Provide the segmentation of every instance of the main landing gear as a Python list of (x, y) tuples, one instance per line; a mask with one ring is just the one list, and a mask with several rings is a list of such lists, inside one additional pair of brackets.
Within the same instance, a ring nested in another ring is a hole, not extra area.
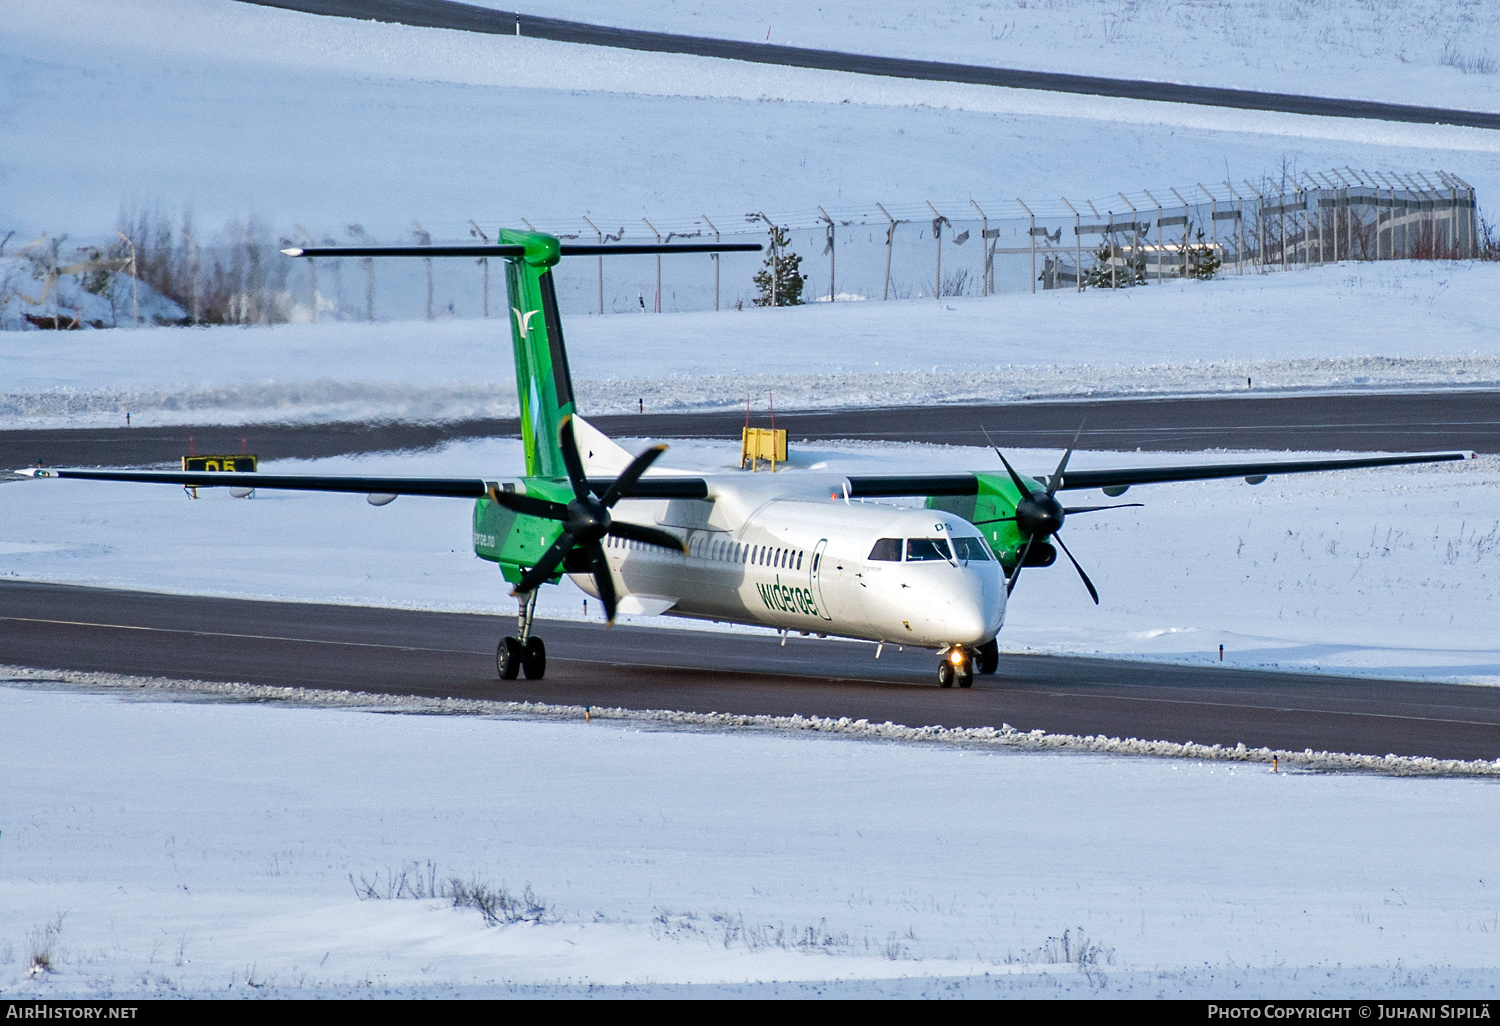
[(938, 669), (939, 686), (945, 688), (952, 687), (955, 683), (962, 688), (972, 688), (975, 672), (992, 675), (998, 667), (998, 644), (994, 639), (972, 650), (959, 645), (953, 646), (943, 652)]
[(501, 680), (515, 680), (522, 672), (527, 680), (543, 679), (546, 667), (546, 651), (542, 639), (531, 634), (538, 591), (533, 590), (520, 596), (520, 610), (518, 620), (518, 637), (504, 637), (497, 649), (497, 671)]

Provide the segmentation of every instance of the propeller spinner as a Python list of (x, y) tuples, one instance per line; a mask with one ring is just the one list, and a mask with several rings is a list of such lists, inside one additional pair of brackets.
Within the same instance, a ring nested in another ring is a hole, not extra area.
[(684, 541), (667, 531), (630, 523), (613, 521), (610, 511), (620, 499), (628, 497), (638, 480), (667, 447), (656, 444), (638, 455), (601, 496), (596, 497), (589, 487), (575, 441), (571, 417), (566, 417), (559, 428), (559, 437), (566, 470), (575, 498), (565, 504), (489, 489), (489, 499), (518, 513), (562, 522), (565, 530), (512, 590), (513, 596), (530, 592), (550, 578), (566, 557), (574, 550), (584, 552), (608, 621), (613, 624), (617, 605), (617, 597), (602, 539), (613, 536), (686, 554)]
[(1054, 496), (1063, 479), (1064, 472), (1083, 429), (1082, 423), (1073, 442), (1063, 455), (1053, 475), (1049, 478), (1045, 491), (1034, 491), (1017, 472), (985, 431), (986, 438), (1004, 466), (1020, 495), (1012, 516), (979, 521), (975, 524), (1014, 522), (1026, 539), (1020, 558), (1007, 581), (1007, 596), (1013, 592), (1034, 544), (1050, 538), (1057, 543), (1074, 567), (1096, 605), (1100, 600), (1095, 586), (1059, 535), (1067, 515), (1111, 509), (1144, 506), (1137, 503), (1082, 507), (1065, 507)]

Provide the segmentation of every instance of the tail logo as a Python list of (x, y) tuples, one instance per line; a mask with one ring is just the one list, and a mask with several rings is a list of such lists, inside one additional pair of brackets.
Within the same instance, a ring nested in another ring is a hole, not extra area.
[(529, 320), (541, 311), (535, 310), (527, 311), (523, 313), (520, 309), (513, 307), (513, 312), (516, 318), (520, 333), (523, 338), (529, 339)]

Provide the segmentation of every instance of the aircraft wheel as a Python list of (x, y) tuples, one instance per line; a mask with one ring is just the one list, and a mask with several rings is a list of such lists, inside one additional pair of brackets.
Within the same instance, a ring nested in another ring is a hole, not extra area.
[(544, 643), (539, 637), (530, 637), (521, 652), (521, 667), (527, 680), (541, 679), (545, 676), (546, 662), (546, 655)]
[(497, 650), (497, 669), (500, 680), (513, 680), (517, 678), (522, 666), (522, 647), (519, 641), (513, 637), (505, 637), (499, 644)]
[(953, 686), (956, 676), (955, 670), (951, 662), (945, 657), (941, 660), (938, 672), (938, 682), (940, 687), (945, 688), (949, 688)]
[(958, 668), (956, 672), (956, 682), (960, 688), (972, 688), (974, 680), (974, 664), (972, 659), (965, 661), (962, 667)]
[(996, 639), (991, 639), (976, 651), (977, 672), (984, 674), (992, 674), (996, 672), (998, 665), (998, 644)]

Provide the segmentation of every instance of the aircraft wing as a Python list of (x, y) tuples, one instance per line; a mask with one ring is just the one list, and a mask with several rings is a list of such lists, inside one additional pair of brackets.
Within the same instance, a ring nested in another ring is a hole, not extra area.
[[(106, 470), (32, 467), (17, 471), (21, 475), (33, 477), (171, 484), (187, 487), (227, 487), (355, 493), (378, 495), (413, 495), (478, 499), (488, 495), (491, 489), (512, 491), (515, 486), (473, 478), (417, 478), (265, 474), (260, 472), (197, 472)], [(707, 484), (702, 478), (642, 478), (631, 489), (630, 498), (704, 498), (707, 494)], [(602, 494), (613, 483), (613, 479), (591, 478), (588, 486)]]
[[(1176, 482), (1239, 477), (1259, 479), (1275, 475), (1455, 461), (1473, 458), (1474, 453), (1448, 452), (1415, 455), (1296, 461), (1269, 461), (1093, 470), (1066, 470), (1055, 490), (1102, 488), (1123, 488), (1139, 484)], [(851, 498), (954, 495), (972, 495), (978, 492), (977, 475), (970, 474), (865, 477), (848, 477), (848, 493)], [(1048, 479), (1043, 475), (1038, 480), (1045, 483)]]

